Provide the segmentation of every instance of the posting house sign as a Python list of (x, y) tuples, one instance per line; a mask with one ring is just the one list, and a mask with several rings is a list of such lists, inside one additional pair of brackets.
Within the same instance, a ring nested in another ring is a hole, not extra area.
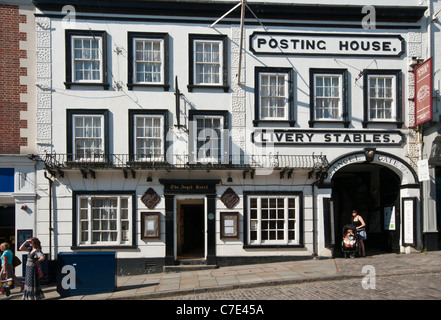
[(368, 56), (397, 57), (404, 53), (404, 39), (399, 35), (374, 35), (314, 33), (282, 33), (260, 32), (254, 32), (250, 37), (250, 51), (257, 55), (261, 54), (278, 55), (327, 55), (338, 56), (342, 55), (361, 56)]
[(380, 145), (399, 146), (403, 141), (403, 135), (400, 131), (360, 130), (362, 131), (342, 130), (325, 131), (317, 130), (288, 130), (279, 129), (275, 130), (271, 129), (259, 129), (254, 131), (252, 138), (254, 143), (260, 145), (264, 144), (283, 145), (294, 145), (305, 144), (312, 145), (316, 144), (321, 145), (338, 145), (342, 144), (347, 145)]

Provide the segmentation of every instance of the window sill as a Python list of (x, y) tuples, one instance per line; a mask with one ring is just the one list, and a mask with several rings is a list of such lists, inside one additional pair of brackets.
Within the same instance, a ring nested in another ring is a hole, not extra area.
[(133, 88), (163, 88), (164, 91), (169, 91), (170, 87), (170, 85), (168, 84), (141, 84), (133, 83), (129, 83), (127, 84), (128, 90), (133, 90)]
[(310, 120), (309, 123), (309, 127), (312, 128), (317, 124), (318, 125), (323, 125), (332, 124), (343, 125), (345, 129), (346, 128), (349, 128), (350, 122), (351, 121), (341, 121), (337, 120), (333, 121), (321, 120)]
[(403, 124), (403, 121), (399, 121), (398, 120), (394, 121), (363, 121), (362, 124), (363, 128), (367, 128), (369, 124), (375, 125), (379, 125), (377, 124), (384, 125), (396, 125), (397, 128), (402, 128)]
[(304, 248), (304, 246), (303, 244), (299, 244), (281, 245), (271, 245), (267, 244), (259, 245), (253, 245), (247, 244), (249, 245), (243, 245), (243, 248), (246, 249), (256, 249), (269, 248), (273, 249), (280, 248)]
[(103, 87), (104, 89), (105, 90), (109, 90), (110, 85), (109, 83), (95, 82), (86, 83), (76, 82), (64, 82), (66, 89), (71, 89), (72, 86), (87, 87)]
[(258, 127), (261, 124), (269, 124), (274, 125), (283, 124), (287, 124), (291, 127), (294, 127), (296, 122), (295, 120), (253, 120), (254, 127)]
[(109, 246), (89, 245), (85, 245), (83, 246), (71, 246), (71, 250), (106, 250), (125, 249), (137, 249), (137, 246), (135, 245), (115, 245)]
[(194, 89), (223, 89), (226, 94), (228, 92), (230, 87), (227, 85), (188, 85), (187, 87), (189, 92), (193, 92)]

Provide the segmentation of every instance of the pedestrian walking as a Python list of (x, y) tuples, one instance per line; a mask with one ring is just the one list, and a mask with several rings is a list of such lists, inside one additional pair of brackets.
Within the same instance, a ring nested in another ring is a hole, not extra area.
[[(39, 280), (39, 273), (38, 271), (40, 262), (44, 260), (44, 256), (39, 239), (34, 237), (25, 241), (19, 248), (20, 251), (30, 251), (27, 257), (26, 266), (25, 282), (24, 289), (23, 300), (39, 300), (44, 299), (44, 294), (41, 288)], [(30, 250), (26, 249), (26, 244), (30, 243)]]
[(364, 257), (365, 257), (365, 249), (364, 242), (367, 238), (366, 230), (365, 227), (366, 225), (362, 217), (359, 215), (357, 210), (353, 210), (352, 213), (352, 224), (356, 227), (357, 233), (358, 248), (358, 252), (359, 256)]
[(1, 266), (0, 279), (4, 280), (6, 279), (10, 279), (12, 278), (14, 282), (14, 285), (17, 285), (21, 287), (21, 292), (23, 289), (23, 284), (20, 283), (15, 275), (15, 272), (13, 262), (14, 255), (10, 249), (10, 245), (7, 242), (0, 244), (0, 250), (3, 252), (1, 256)]

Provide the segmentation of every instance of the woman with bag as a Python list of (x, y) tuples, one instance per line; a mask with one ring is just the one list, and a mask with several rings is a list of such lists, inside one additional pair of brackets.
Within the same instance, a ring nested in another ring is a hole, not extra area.
[(20, 251), (28, 251), (25, 245), (29, 243), (31, 248), (27, 257), (26, 266), (26, 273), (23, 300), (39, 300), (44, 298), (44, 294), (40, 286), (39, 279), (39, 274), (38, 270), (40, 266), (40, 262), (44, 260), (44, 255), (41, 249), (41, 244), (38, 238), (34, 237), (25, 241), (19, 248)]
[(358, 245), (359, 256), (364, 257), (365, 257), (365, 251), (364, 242), (367, 238), (366, 231), (365, 227), (366, 225), (362, 217), (358, 214), (357, 210), (353, 210), (352, 213), (352, 224), (356, 227), (357, 233), (357, 238), (359, 246)]
[(2, 266), (0, 274), (0, 279), (5, 280), (3, 279), (8, 279), (12, 278), (14, 282), (15, 285), (19, 285), (21, 287), (21, 291), (23, 291), (23, 284), (20, 283), (15, 275), (14, 264), (14, 259), (15, 257), (10, 249), (10, 245), (7, 242), (0, 244), (0, 249), (3, 253), (1, 256), (1, 266)]

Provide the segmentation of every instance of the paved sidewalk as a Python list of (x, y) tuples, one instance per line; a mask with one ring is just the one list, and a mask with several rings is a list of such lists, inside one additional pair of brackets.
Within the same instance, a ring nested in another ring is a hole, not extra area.
[[(142, 299), (153, 299), (176, 295), (209, 292), (219, 290), (229, 290), (237, 288), (251, 288), (255, 286), (300, 283), (310, 281), (339, 280), (356, 277), (363, 278), (367, 273), (362, 268), (368, 265), (374, 268), (369, 268), (370, 272), (375, 271), (375, 275), (379, 277), (391, 275), (423, 273), (441, 273), (441, 250), (425, 253), (395, 254), (375, 254), (364, 258), (346, 259), (342, 258), (328, 259), (315, 259), (299, 261), (225, 267), (215, 269), (194, 271), (183, 271), (175, 273), (162, 273), (117, 277), (117, 288), (113, 293), (108, 293), (61, 298), (57, 292), (55, 283), (44, 288), (46, 299), (57, 300), (102, 300), (125, 299), (137, 300)], [(18, 293), (18, 289), (14, 289), (10, 297), (1, 296), (0, 300), (6, 299), (17, 300), (22, 298), (22, 294)]]

